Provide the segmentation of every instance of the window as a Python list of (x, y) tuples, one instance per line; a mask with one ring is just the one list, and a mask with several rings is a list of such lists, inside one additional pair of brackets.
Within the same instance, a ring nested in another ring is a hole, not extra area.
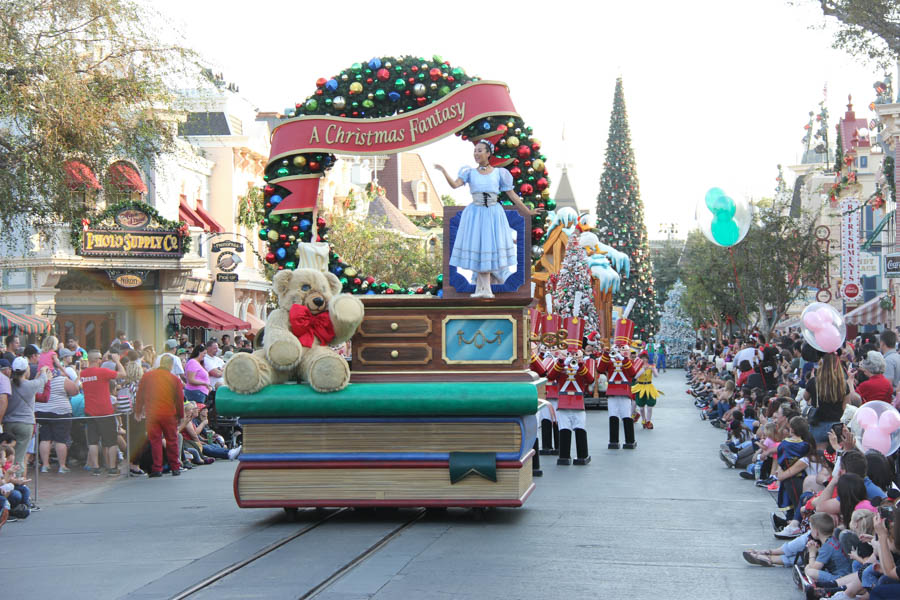
[(867, 168), (867, 161), (868, 157), (866, 156), (863, 156), (859, 157), (859, 167), (862, 168)]
[(424, 181), (420, 181), (417, 186), (416, 199), (415, 201), (417, 206), (427, 206), (429, 202), (428, 189), (427, 185)]

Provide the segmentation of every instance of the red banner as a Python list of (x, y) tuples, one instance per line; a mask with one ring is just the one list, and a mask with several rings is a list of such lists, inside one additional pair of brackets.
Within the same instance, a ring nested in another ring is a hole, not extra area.
[[(461, 130), (479, 119), (491, 116), (518, 116), (504, 82), (478, 81), (458, 88), (437, 102), (415, 111), (379, 119), (361, 119), (327, 116), (304, 116), (286, 121), (273, 130), (269, 163), (302, 153), (317, 152), (359, 155), (393, 154), (426, 145)], [(320, 174), (270, 179), (269, 183), (283, 186), (291, 192), (273, 212), (282, 213), (312, 210), (315, 206)]]

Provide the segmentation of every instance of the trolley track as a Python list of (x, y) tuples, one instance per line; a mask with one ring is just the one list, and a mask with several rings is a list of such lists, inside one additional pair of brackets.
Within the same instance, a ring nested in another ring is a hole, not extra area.
[[(229, 578), (241, 577), (242, 571), (253, 565), (265, 562), (266, 557), (274, 558), (273, 555), (279, 550), (312, 532), (338, 516), (352, 513), (351, 508), (341, 508), (264, 547), (248, 557), (234, 563), (208, 576), (186, 589), (171, 597), (171, 600), (183, 600), (199, 597), (201, 592), (208, 591), (210, 587)], [(310, 587), (295, 596), (300, 600), (309, 600), (317, 596), (369, 558), (425, 516), (427, 512), (423, 507), (381, 536), (374, 543), (368, 544), (361, 552), (351, 551), (351, 558)], [(288, 515), (293, 514), (288, 510)]]

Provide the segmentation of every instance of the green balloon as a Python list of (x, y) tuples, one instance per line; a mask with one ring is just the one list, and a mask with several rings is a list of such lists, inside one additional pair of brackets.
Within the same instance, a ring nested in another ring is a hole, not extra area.
[(721, 218), (717, 216), (713, 220), (711, 226), (711, 232), (715, 241), (722, 246), (729, 247), (734, 245), (739, 241), (740, 231), (736, 221), (732, 218)]

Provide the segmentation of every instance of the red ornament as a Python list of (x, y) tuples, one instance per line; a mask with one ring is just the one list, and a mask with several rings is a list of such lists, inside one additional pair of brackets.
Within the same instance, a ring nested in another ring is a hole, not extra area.
[(518, 155), (520, 159), (524, 160), (530, 157), (531, 153), (531, 150), (529, 146), (520, 146), (518, 149)]
[(323, 95), (323, 91), (322, 89), (318, 89), (315, 91), (315, 95), (319, 96)]
[(534, 190), (532, 185), (528, 183), (523, 183), (519, 189), (520, 195), (526, 196), (532, 194)]
[(274, 253), (270, 252), (266, 254), (265, 258), (266, 262), (270, 263), (271, 264), (276, 262), (276, 257)]
[(532, 143), (532, 147), (534, 151), (539, 151), (541, 147), (541, 143), (536, 141)]
[(323, 227), (326, 225), (326, 221), (325, 218), (320, 216), (320, 217), (317, 218), (317, 226), (319, 227)]
[(532, 236), (534, 239), (538, 239), (542, 237), (544, 235), (544, 231), (542, 228), (538, 227), (532, 230)]
[(358, 277), (353, 280), (354, 285), (361, 285), (362, 282), (360, 278), (359, 279)]
[(272, 204), (270, 202), (266, 202), (265, 205), (265, 206), (267, 209), (272, 207)]
[(410, 70), (415, 73), (416, 72), (418, 71), (418, 67), (414, 65), (413, 65)]
[(275, 188), (274, 187), (270, 185), (266, 185), (264, 188), (264, 193), (266, 194), (270, 194), (274, 192), (275, 190)]
[(374, 277), (370, 276), (366, 278), (366, 282), (371, 285), (371, 284), (375, 283), (375, 281)]
[(315, 171), (319, 170), (320, 165), (317, 161), (313, 161), (308, 163), (310, 170)]
[(376, 72), (376, 76), (379, 81), (387, 81), (390, 77), (390, 72), (385, 68), (381, 68)]
[(429, 74), (432, 80), (435, 81), (439, 80), (442, 76), (442, 72), (440, 68), (435, 67), (431, 69), (430, 68)]
[(517, 178), (521, 175), (522, 171), (519, 167), (513, 167), (513, 168), (509, 170), (511, 175), (515, 178)]
[(540, 177), (535, 183), (536, 187), (538, 191), (542, 191), (546, 189), (548, 187), (549, 183), (547, 179), (543, 177)]
[(327, 79), (323, 77), (319, 77), (316, 82), (316, 86), (320, 88), (325, 86), (324, 85), (327, 83)]
[(394, 294), (394, 290), (391, 288), (389, 288), (385, 290), (385, 294)]
[(366, 83), (368, 84), (372, 84), (373, 83), (373, 79), (370, 77), (366, 79)]
[(294, 232), (298, 232), (299, 230), (299, 226), (297, 225), (293, 225), (291, 228), (292, 231)]
[(426, 103), (427, 102), (427, 98), (423, 97), (419, 97), (415, 99), (417, 100), (416, 101), (419, 106), (424, 106)]
[(279, 240), (283, 242), (283, 241), (287, 240), (287, 235), (285, 234), (280, 234), (279, 236)]

